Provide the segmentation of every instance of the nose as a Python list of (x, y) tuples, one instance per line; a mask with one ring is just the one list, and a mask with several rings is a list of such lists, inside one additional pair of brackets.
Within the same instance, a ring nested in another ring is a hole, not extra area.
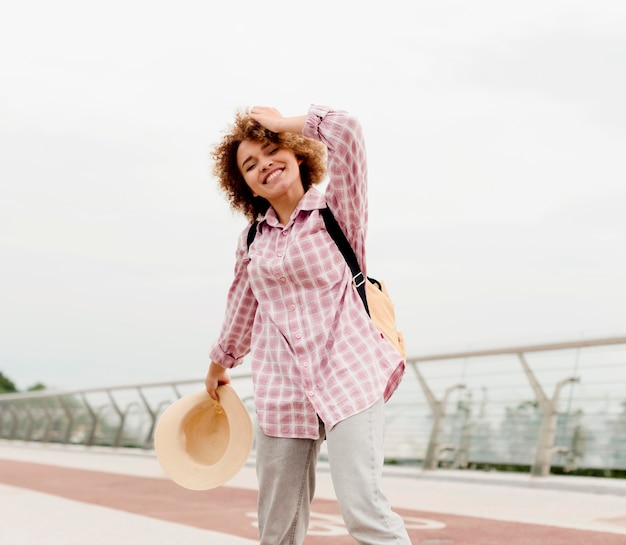
[(273, 162), (272, 160), (268, 160), (263, 166), (261, 170), (264, 172), (270, 168), (273, 164)]

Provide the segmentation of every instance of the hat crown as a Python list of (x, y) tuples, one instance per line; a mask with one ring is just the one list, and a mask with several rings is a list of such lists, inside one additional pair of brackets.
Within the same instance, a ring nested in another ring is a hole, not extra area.
[(220, 406), (211, 400), (207, 400), (193, 408), (185, 417), (181, 425), (183, 448), (192, 460), (203, 465), (212, 465), (218, 462), (223, 456), (228, 446), (230, 438), (230, 430), (227, 416)]

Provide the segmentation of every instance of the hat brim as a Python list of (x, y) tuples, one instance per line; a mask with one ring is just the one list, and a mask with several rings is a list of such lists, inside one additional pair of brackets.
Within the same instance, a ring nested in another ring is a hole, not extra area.
[(186, 396), (176, 401), (165, 410), (159, 419), (154, 433), (154, 446), (157, 458), (165, 473), (175, 482), (185, 488), (192, 490), (205, 490), (219, 487), (235, 476), (242, 468), (249, 456), (253, 446), (254, 436), (251, 418), (245, 406), (232, 387), (228, 385), (223, 385), (217, 388), (219, 404), (212, 399), (206, 391), (200, 392)]

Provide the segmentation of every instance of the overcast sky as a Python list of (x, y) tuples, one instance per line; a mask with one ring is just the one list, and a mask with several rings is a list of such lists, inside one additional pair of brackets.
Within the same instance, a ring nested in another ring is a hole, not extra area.
[(427, 1), (209, 2), (205, 0), (20, 1), (4, 3), (0, 25), (0, 370), (23, 389), (37, 382), (63, 389), (205, 377), (208, 351), (219, 330), (232, 271), (235, 241), (246, 220), (232, 214), (210, 174), (209, 151), (238, 108), (257, 104), (275, 106), (286, 115), (305, 114), (311, 102), (346, 109), (358, 116), (364, 126), (370, 160), (369, 270), (388, 284), (411, 355), (485, 346), (502, 346), (626, 334), (626, 4), (623, 0)]

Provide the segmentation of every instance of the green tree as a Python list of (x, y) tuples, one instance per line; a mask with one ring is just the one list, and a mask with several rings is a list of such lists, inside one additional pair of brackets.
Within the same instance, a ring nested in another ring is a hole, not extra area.
[(13, 393), (18, 391), (14, 383), (1, 372), (0, 373), (0, 394), (5, 393)]
[(31, 386), (27, 389), (29, 392), (46, 390), (46, 386), (40, 382), (37, 383)]

